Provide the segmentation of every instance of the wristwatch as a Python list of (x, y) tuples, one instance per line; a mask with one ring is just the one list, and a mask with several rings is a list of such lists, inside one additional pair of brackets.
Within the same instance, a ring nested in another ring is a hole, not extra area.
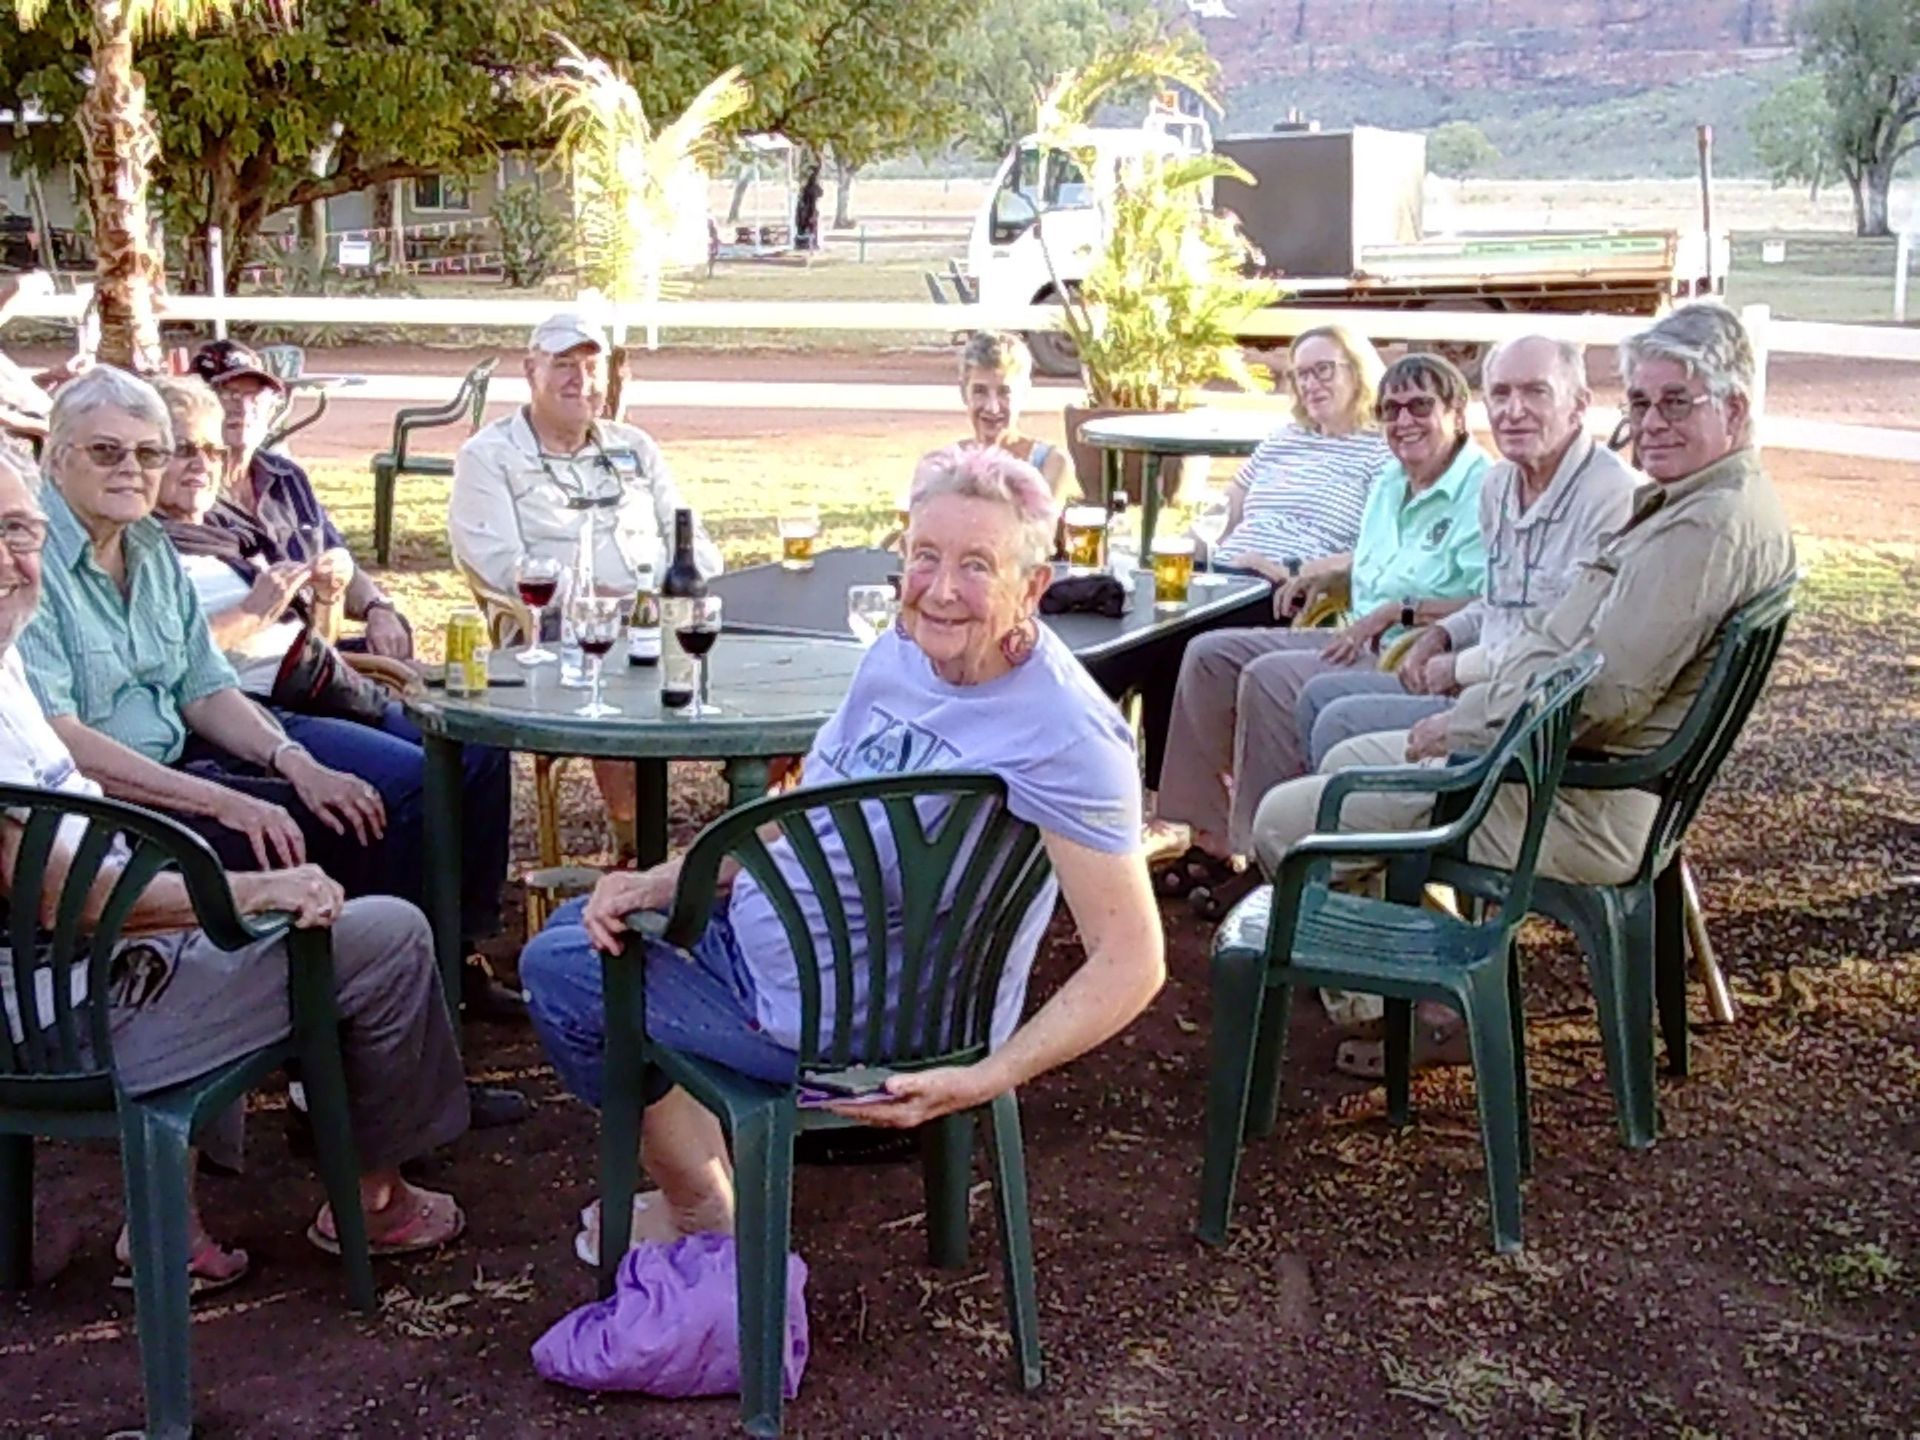
[(1416, 602), (1414, 597), (1403, 597), (1401, 605), (1399, 623), (1402, 628), (1411, 629), (1417, 625)]
[(1286, 557), (1282, 563), (1289, 579), (1298, 579), (1302, 566), (1300, 557)]

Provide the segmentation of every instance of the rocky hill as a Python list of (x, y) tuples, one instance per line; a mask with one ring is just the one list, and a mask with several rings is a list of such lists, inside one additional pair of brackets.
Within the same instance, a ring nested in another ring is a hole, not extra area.
[(1644, 0), (1188, 0), (1196, 24), (1223, 65), (1228, 89), (1271, 82), (1281, 77), (1352, 72), (1450, 88), (1507, 84), (1530, 87), (1564, 81), (1632, 90), (1680, 81), (1713, 70), (1743, 69), (1783, 55), (1791, 46), (1791, 22), (1806, 0), (1691, 0), (1683, 5)]

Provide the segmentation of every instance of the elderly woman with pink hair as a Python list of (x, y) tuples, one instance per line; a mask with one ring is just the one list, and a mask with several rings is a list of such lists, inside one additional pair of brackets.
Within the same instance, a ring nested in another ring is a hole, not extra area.
[[(1001, 450), (958, 446), (928, 455), (919, 464), (911, 492), (900, 622), (869, 649), (842, 705), (821, 730), (803, 764), (804, 785), (940, 770), (991, 772), (1005, 780), (1011, 812), (1039, 827), (1058, 882), (1041, 893), (1013, 943), (996, 1003), (992, 1052), (973, 1065), (895, 1075), (887, 1081), (888, 1100), (861, 1107), (868, 1124), (910, 1127), (981, 1103), (1104, 1042), (1141, 1013), (1165, 979), (1161, 929), (1140, 841), (1140, 783), (1131, 732), (1116, 708), (1038, 617), (1056, 519), (1050, 488), (1033, 467)], [(800, 1029), (798, 980), (789, 942), (766, 894), (750, 874), (736, 873), (723, 907), (689, 953), (659, 944), (647, 960), (647, 1027), (653, 1039), (773, 1082), (794, 1080)], [(599, 956), (621, 945), (629, 912), (669, 908), (679, 873), (678, 860), (645, 871), (608, 874), (587, 899), (561, 909), (521, 955), (520, 970), (539, 1037), (569, 1090), (594, 1105), (600, 1103), (604, 1025)], [(731, 1227), (734, 1200), (724, 1138), (714, 1118), (691, 1097), (660, 1084), (642, 1127), (642, 1159), (663, 1194), (642, 1199), (636, 1241)], [(1064, 897), (1085, 949), (1085, 961), (1027, 1022), (1020, 1024), (1027, 978), (1057, 895)], [(846, 868), (837, 833), (819, 836), (833, 874)], [(858, 974), (866, 965), (864, 926), (850, 957)], [(802, 868), (782, 863), (798, 890), (810, 892)], [(778, 861), (788, 846), (783, 838), (770, 847)], [(803, 892), (803, 913), (822, 914)]]

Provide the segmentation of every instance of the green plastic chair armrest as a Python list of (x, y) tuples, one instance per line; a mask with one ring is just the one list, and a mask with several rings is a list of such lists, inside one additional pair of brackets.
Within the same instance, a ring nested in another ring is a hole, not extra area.
[(1452, 757), (1445, 767), (1412, 766), (1358, 767), (1338, 771), (1327, 779), (1316, 816), (1316, 827), (1322, 831), (1336, 830), (1345, 800), (1354, 793), (1407, 793), (1440, 795), (1467, 789), (1482, 782), (1493, 752), (1471, 757)]

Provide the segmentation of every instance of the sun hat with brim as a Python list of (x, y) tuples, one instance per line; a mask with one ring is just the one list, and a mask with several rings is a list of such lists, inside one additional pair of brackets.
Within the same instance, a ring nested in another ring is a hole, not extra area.
[(282, 395), (286, 393), (285, 382), (265, 366), (259, 355), (247, 346), (231, 340), (215, 340), (200, 347), (191, 360), (191, 371), (210, 386), (217, 387), (243, 379), (257, 379)]

